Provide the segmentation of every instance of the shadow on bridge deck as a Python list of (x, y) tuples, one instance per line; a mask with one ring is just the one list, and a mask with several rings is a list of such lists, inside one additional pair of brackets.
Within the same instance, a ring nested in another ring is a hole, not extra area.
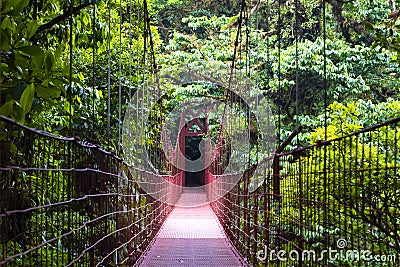
[[(225, 234), (217, 218), (209, 205), (206, 201), (206, 195), (201, 188), (186, 188), (183, 193), (175, 208), (171, 213), (157, 235), (153, 243), (148, 250), (139, 261), (138, 266), (151, 267), (174, 266), (216, 266), (221, 267), (248, 266), (240, 255), (230, 243)], [(196, 207), (180, 207), (189, 205), (189, 203)]]

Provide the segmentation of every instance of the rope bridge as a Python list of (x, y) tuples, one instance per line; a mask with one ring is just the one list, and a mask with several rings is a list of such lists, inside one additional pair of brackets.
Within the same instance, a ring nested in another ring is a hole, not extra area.
[[(303, 148), (279, 153), (264, 160), (272, 162), (255, 175), (250, 168), (235, 186), (222, 197), (212, 203), (212, 207), (231, 242), (251, 265), (292, 263), (319, 266), (333, 261), (343, 267), (354, 259), (365, 267), (372, 258), (360, 258), (363, 252), (368, 251), (368, 257), (379, 257), (382, 266), (396, 266), (396, 257), (400, 251), (399, 224), (399, 193), (398, 160), (400, 132), (399, 128), (400, 118), (332, 140)], [(142, 177), (155, 175), (127, 165), (118, 157), (104, 151), (99, 147), (71, 138), (58, 137), (20, 125), (1, 116), (2, 135), (0, 144), (2, 153), (0, 169), (2, 180), (1, 203), (1, 265), (20, 266), (109, 266), (113, 263), (132, 266), (147, 248), (173, 207), (141, 191), (132, 174)], [(221, 193), (230, 179), (218, 174), (218, 168), (215, 164), (207, 175), (207, 182), (214, 185), (207, 194)], [(164, 176), (162, 182), (154, 186), (177, 201), (181, 193), (168, 191), (170, 184), (182, 184), (182, 178), (180, 174), (173, 176)], [(335, 255), (333, 259), (322, 251), (327, 248), (345, 249), (347, 245), (353, 254)], [(253, 192), (249, 192), (250, 184), (262, 180), (261, 186)], [(285, 262), (277, 258), (276, 251), (286, 251)], [(373, 261), (374, 266), (380, 266), (379, 261)]]
[[(306, 88), (299, 79), (303, 69), (299, 61), (299, 43), (303, 38), (300, 28), (299, 0), (294, 1), (294, 14), (281, 14), (283, 1), (258, 1), (257, 6), (264, 4), (268, 6), (264, 20), (268, 50), (275, 41), (276, 55), (269, 51), (259, 61), (269, 67), (261, 88), (238, 78), (242, 73), (248, 80), (252, 75), (250, 68), (256, 46), (250, 36), (250, 23), (257, 21), (254, 28), (258, 30), (259, 14), (255, 20), (250, 20), (248, 1), (242, 0), (239, 13), (230, 66), (224, 69), (214, 62), (196, 62), (189, 66), (197, 70), (191, 73), (187, 66), (173, 66), (175, 73), (168, 73), (158, 68), (147, 1), (132, 1), (107, 4), (107, 49), (99, 52), (96, 46), (97, 18), (96, 3), (92, 1), (92, 29), (91, 96), (92, 114), (90, 139), (95, 140), (96, 124), (96, 90), (102, 90), (99, 84), (107, 80), (107, 130), (103, 132), (110, 145), (116, 138), (118, 154), (125, 148), (125, 160), (99, 146), (73, 138), (60, 137), (24, 126), (0, 115), (0, 265), (13, 266), (153, 266), (294, 266), (397, 266), (400, 244), (399, 201), (400, 197), (398, 168), (399, 130), (400, 119), (396, 119), (329, 140), (327, 110), (323, 119), (323, 135), (315, 145), (301, 146), (299, 139), (302, 89)], [(190, 86), (206, 88), (223, 103), (222, 113), (214, 112), (213, 125), (207, 123), (207, 114), (192, 110), (192, 121), (182, 116), (180, 129), (193, 138), (208, 135), (209, 127), (214, 127), (215, 146), (209, 141), (205, 146), (207, 166), (204, 171), (204, 189), (184, 188), (186, 179), (184, 156), (177, 155), (185, 149), (185, 139), (180, 139), (181, 132), (176, 133), (176, 144), (172, 144), (169, 133), (163, 130), (169, 108), (165, 103), (174, 98), (173, 94), (162, 99), (161, 92), (166, 89), (172, 91)], [(304, 82), (316, 83), (323, 108), (328, 106), (327, 54), (325, 0), (320, 7), (321, 49), (318, 60), (320, 69), (304, 74)], [(74, 135), (72, 110), (74, 101), (73, 71), (79, 66), (73, 66), (74, 46), (74, 1), (70, 1), (67, 17), (69, 60), (69, 84), (66, 91), (70, 135)], [(286, 42), (293, 46), (293, 91), (289, 98), (296, 102), (281, 103), (284, 96), (281, 47)], [(272, 116), (259, 97), (271, 94), (270, 81), (274, 76), (277, 89), (276, 116)], [(110, 30), (118, 27), (119, 43), (117, 61), (111, 64), (113, 54)], [(284, 141), (283, 124), (288, 122), (285, 115), (293, 115), (297, 129)], [(97, 77), (105, 71), (97, 69), (97, 53), (107, 53), (107, 77)], [(277, 121), (277, 129), (263, 132), (262, 115), (266, 115), (265, 125)], [(279, 147), (263, 145), (276, 131)], [(127, 124), (122, 127), (123, 108), (127, 110)], [(118, 92), (118, 103), (111, 104), (111, 94)], [(193, 256), (196, 246), (201, 247), (202, 257)], [(119, 21), (111, 20), (111, 11), (119, 13)], [(190, 131), (194, 123), (201, 129), (201, 133)], [(122, 66), (123, 57), (128, 57), (129, 66)], [(118, 133), (113, 134), (113, 115)], [(269, 38), (271, 25), (276, 38)], [(131, 41), (122, 46), (123, 36)], [(199, 206), (194, 208), (180, 207), (194, 204)], [(165, 145), (167, 152), (163, 154), (161, 142)], [(187, 223), (198, 226), (188, 229)], [(207, 70), (208, 63), (216, 69)], [(200, 218), (208, 223), (199, 225)], [(252, 107), (248, 99), (256, 100)], [(235, 171), (226, 172), (227, 166)], [(188, 221), (180, 224), (184, 216)]]

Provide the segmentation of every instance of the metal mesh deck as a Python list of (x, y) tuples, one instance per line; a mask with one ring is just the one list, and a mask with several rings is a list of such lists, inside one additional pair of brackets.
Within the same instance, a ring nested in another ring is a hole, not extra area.
[[(206, 194), (199, 189), (186, 189), (182, 195), (175, 208), (165, 222), (152, 245), (139, 262), (139, 266), (153, 267), (172, 266), (207, 266), (212, 267), (216, 266), (220, 267), (225, 266), (229, 267), (242, 266), (247, 266), (245, 262), (232, 246), (228, 240), (217, 218), (208, 204), (205, 204)], [(180, 205), (186, 206), (190, 201), (195, 207), (180, 207)]]

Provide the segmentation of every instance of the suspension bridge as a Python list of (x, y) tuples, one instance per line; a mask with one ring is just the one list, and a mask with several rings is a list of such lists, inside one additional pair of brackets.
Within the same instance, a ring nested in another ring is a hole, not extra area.
[[(145, 69), (137, 71), (144, 77), (135, 90), (129, 92), (129, 101), (124, 120), (122, 114), (121, 94), (123, 77), (119, 77), (118, 130), (118, 153), (110, 152), (99, 145), (84, 141), (77, 137), (63, 137), (25, 126), (5, 116), (0, 116), (0, 266), (398, 266), (400, 247), (400, 228), (398, 204), (400, 195), (399, 160), (400, 117), (328, 139), (328, 120), (324, 117), (324, 131), (319, 141), (311, 145), (300, 145), (298, 139), (302, 126), (296, 121), (296, 129), (284, 140), (272, 136), (281, 131), (281, 109), (275, 118), (257, 95), (258, 90), (245, 72), (242, 76), (237, 69), (238, 60), (252, 48), (245, 40), (244, 48), (240, 45), (246, 38), (249, 13), (244, 0), (238, 17), (233, 56), (230, 66), (209, 68), (204, 61), (195, 66), (172, 66), (176, 74), (164, 70), (157, 63), (146, 0), (141, 3), (138, 15), (143, 22), (144, 42), (137, 47), (143, 54)], [(190, 86), (213, 88), (219, 101), (184, 103), (167, 118), (163, 115), (163, 90)], [(297, 97), (301, 86), (298, 80), (298, 37), (295, 41), (296, 95), (296, 114), (301, 104)], [(326, 76), (327, 57), (324, 44), (324, 82), (321, 89), (327, 107)], [(111, 65), (109, 61), (107, 90), (111, 96)], [(158, 143), (146, 143), (151, 135), (156, 136)], [(68, 99), (73, 98), (71, 75)], [(111, 104), (108, 98), (108, 121), (110, 117)], [(71, 5), (69, 17), (72, 24), (73, 9)], [(283, 39), (277, 27), (279, 43)], [(71, 37), (70, 52), (74, 53)], [(93, 79), (97, 75), (93, 66)], [(255, 156), (250, 160), (250, 150)], [(280, 55), (276, 58), (279, 67)]]

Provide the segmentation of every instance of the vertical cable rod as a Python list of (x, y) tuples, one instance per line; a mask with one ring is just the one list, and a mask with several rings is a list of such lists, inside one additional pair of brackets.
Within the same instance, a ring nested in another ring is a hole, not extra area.
[(323, 15), (323, 72), (324, 78), (323, 76), (324, 98), (324, 140), (327, 140), (327, 122), (328, 116), (327, 109), (328, 103), (327, 82), (327, 64), (326, 43), (327, 34), (326, 29), (326, 5), (325, 1), (322, 1)]
[(120, 23), (119, 28), (120, 26), (119, 33), (119, 62), (118, 67), (119, 71), (118, 80), (119, 80), (118, 85), (118, 151), (120, 154), (121, 150), (121, 132), (122, 106), (122, 96), (121, 98), (122, 90), (122, 53), (123, 55), (122, 46), (122, 29), (123, 25), (122, 4), (122, 0), (120, 0), (119, 11), (120, 19)]
[(96, 42), (96, 2), (94, 2), (92, 12), (93, 12), (92, 17), (93, 15), (92, 28), (92, 35), (93, 33), (92, 40), (92, 119), (92, 125), (91, 140), (94, 141), (95, 135), (95, 101), (96, 95), (95, 97), (96, 83), (96, 73), (95, 66), (96, 62), (95, 58)]
[[(327, 66), (326, 43), (326, 2), (322, 0), (323, 14), (323, 71), (324, 75), (323, 80), (324, 80), (323, 84), (324, 88), (324, 140), (327, 140), (327, 115), (328, 117), (327, 108), (328, 103), (327, 86), (327, 71), (326, 73)], [(324, 223), (323, 225), (324, 229), (327, 229), (327, 222), (328, 216), (327, 214), (329, 206), (328, 200), (329, 200), (328, 194), (328, 190), (327, 157), (327, 146), (324, 146), (323, 153), (323, 159), (324, 157), (323, 166), (323, 172), (324, 194), (324, 202), (328, 207), (324, 206)], [(324, 244), (327, 248), (329, 244), (329, 236), (328, 234), (326, 239), (325, 237)], [(327, 233), (322, 233), (325, 234)]]
[(246, 0), (242, 0), (241, 5), (241, 9), (239, 15), (237, 30), (237, 31), (234, 44), (234, 49), (232, 61), (230, 69), (229, 79), (228, 82), (228, 87), (225, 96), (226, 100), (224, 103), (224, 108), (222, 116), (217, 139), (216, 148), (220, 147), (223, 144), (221, 143), (222, 139), (223, 129), (225, 124), (227, 107), (228, 98), (230, 98), (230, 102), (232, 99), (232, 95), (231, 91), (232, 83), (234, 72), (236, 59), (238, 51), (239, 43), (239, 41), (241, 37), (241, 29), (243, 21), (243, 16), (245, 9), (246, 4)]
[(108, 149), (110, 149), (111, 143), (111, 6), (109, 2), (108, 5), (108, 25), (107, 46), (107, 94), (108, 92), (107, 101), (107, 135)]
[(70, 0), (69, 9), (69, 29), (70, 27), (69, 36), (69, 84), (67, 98), (68, 96), (69, 108), (69, 135), (71, 136), (75, 135), (73, 134), (72, 123), (72, 111), (73, 103), (72, 94), (73, 66), (73, 12), (74, 0)]
[(281, 135), (281, 106), (280, 99), (279, 99), (282, 95), (281, 84), (281, 3), (282, 2), (278, 1), (278, 21), (277, 25), (278, 29), (277, 34), (278, 42), (278, 143), (280, 143), (282, 138)]
[[(299, 127), (299, 61), (299, 21), (298, 14), (299, 4), (299, 0), (295, 0), (295, 29), (295, 85), (296, 105), (295, 109), (296, 117), (296, 129), (300, 128)], [(296, 137), (298, 143), (298, 134)]]

